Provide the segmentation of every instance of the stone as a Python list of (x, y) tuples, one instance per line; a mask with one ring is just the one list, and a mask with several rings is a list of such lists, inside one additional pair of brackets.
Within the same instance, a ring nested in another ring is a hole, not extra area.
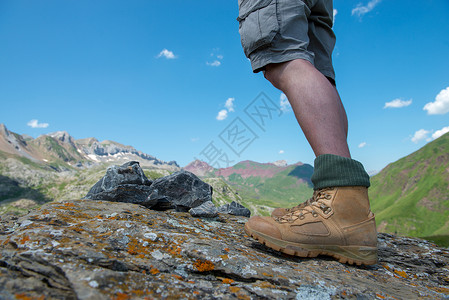
[(177, 211), (187, 212), (189, 209), (194, 208), (208, 201), (212, 201), (212, 187), (198, 178), (197, 176), (190, 172), (183, 170), (155, 180), (150, 187), (150, 194), (147, 201), (156, 209), (158, 206), (167, 207), (173, 206)]
[(219, 207), (218, 210), (219, 213), (223, 213), (228, 214), (239, 216), (250, 217), (251, 213), (249, 209), (238, 203), (234, 201), (232, 201), (232, 202)]
[(94, 200), (104, 200), (118, 202), (122, 202), (138, 204), (146, 206), (150, 206), (147, 200), (150, 193), (150, 186), (152, 182), (146, 177), (138, 162), (136, 161), (131, 161), (119, 166), (112, 166), (108, 168), (104, 177), (93, 186), (84, 198)]
[(301, 258), (285, 255), (261, 245), (245, 235), (243, 228), (246, 221), (245, 217), (221, 214), (216, 218), (192, 218), (188, 213), (169, 211), (156, 211), (134, 204), (93, 200), (77, 200), (49, 203), (18, 219), (0, 216), (0, 228), (8, 225), (9, 231), (0, 231), (0, 299), (39, 299), (42, 295), (50, 299), (301, 299), (447, 299), (449, 295), (449, 249), (438, 247), (428, 241), (379, 233), (379, 263), (373, 266), (350, 266), (324, 256), (315, 258)]
[(213, 203), (212, 201), (208, 201), (198, 206), (190, 209), (189, 212), (193, 217), (201, 217), (210, 218), (217, 217), (218, 215), (218, 211), (216, 207)]

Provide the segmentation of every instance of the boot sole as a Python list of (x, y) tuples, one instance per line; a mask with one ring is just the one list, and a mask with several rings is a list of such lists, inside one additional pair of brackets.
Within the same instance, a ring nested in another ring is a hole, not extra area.
[(248, 235), (270, 248), (292, 256), (305, 257), (313, 258), (319, 255), (324, 255), (333, 257), (342, 263), (361, 265), (373, 265), (378, 262), (377, 251), (377, 247), (361, 246), (349, 246), (327, 245), (319, 245), (303, 244), (280, 240), (248, 228), (247, 224), (245, 224), (244, 230)]

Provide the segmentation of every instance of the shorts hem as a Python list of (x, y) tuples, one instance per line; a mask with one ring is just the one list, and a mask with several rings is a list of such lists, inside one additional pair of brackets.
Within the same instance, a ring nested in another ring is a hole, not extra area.
[[(274, 54), (274, 53), (267, 54), (267, 51), (261, 50), (251, 54), (250, 57), (251, 65), (254, 73), (257, 73), (263, 71), (267, 65), (274, 63), (281, 63), (291, 61), (297, 59), (301, 59), (306, 60), (316, 67), (314, 63), (314, 58), (312, 54), (305, 52), (294, 51), (294, 52)], [(321, 70), (317, 68), (324, 76), (330, 78), (335, 82), (335, 74), (333, 70)]]
[(254, 73), (259, 73), (257, 72), (263, 71), (268, 64), (277, 63), (281, 63), (291, 61), (297, 59), (303, 59), (308, 61), (314, 65), (314, 59), (312, 55), (305, 52), (298, 52), (298, 51), (287, 53), (281, 53), (277, 54), (273, 53), (268, 54), (267, 52), (262, 50), (263, 51), (258, 51), (250, 55), (251, 65)]

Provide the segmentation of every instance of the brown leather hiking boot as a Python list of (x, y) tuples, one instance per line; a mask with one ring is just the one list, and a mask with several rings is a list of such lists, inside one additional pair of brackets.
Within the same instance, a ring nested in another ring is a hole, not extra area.
[(342, 263), (371, 265), (377, 263), (377, 234), (374, 215), (370, 210), (367, 188), (358, 186), (356, 187), (337, 187), (318, 190), (310, 202), (302, 207), (281, 217), (264, 217), (256, 216), (249, 219), (245, 226), (246, 233), (267, 246), (281, 252), (302, 257), (315, 257), (319, 255), (331, 255)]

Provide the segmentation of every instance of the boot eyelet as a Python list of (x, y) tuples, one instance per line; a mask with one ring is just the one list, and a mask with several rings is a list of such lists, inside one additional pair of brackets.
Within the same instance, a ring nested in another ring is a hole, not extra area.
[(325, 198), (328, 200), (329, 200), (333, 197), (331, 195), (327, 194), (326, 194)]
[(306, 216), (302, 215), (298, 218), (301, 220), (305, 219), (305, 217)]
[(312, 216), (315, 217), (319, 216), (318, 215), (316, 212), (312, 212)]

